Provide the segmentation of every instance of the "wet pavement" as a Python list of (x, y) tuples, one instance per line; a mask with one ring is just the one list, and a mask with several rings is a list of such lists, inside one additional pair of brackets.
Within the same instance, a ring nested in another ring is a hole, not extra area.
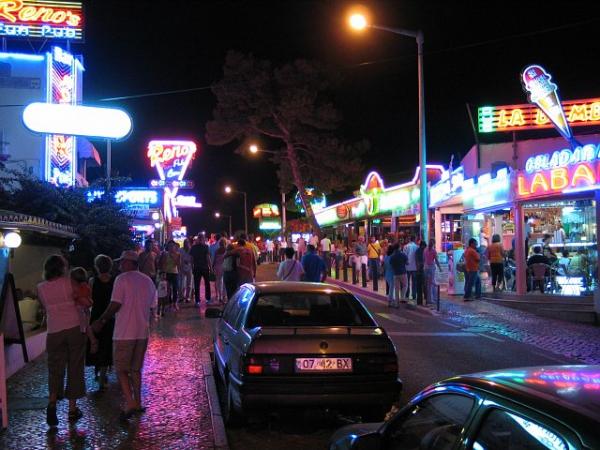
[(118, 420), (121, 397), (115, 373), (109, 373), (109, 388), (102, 393), (96, 392), (97, 386), (94, 380), (93, 368), (86, 368), (86, 380), (88, 395), (78, 402), (84, 416), (71, 428), (67, 421), (67, 402), (58, 402), (58, 415), (60, 423), (57, 432), (48, 434), (45, 419), (45, 410), (47, 403), (47, 365), (45, 356), (38, 358), (8, 380), (7, 387), (9, 398), (9, 428), (0, 434), (0, 448), (17, 449), (205, 449), (224, 448), (213, 432), (207, 379), (211, 374), (209, 353), (211, 321), (201, 318), (197, 308), (185, 305), (180, 312), (173, 313), (153, 324), (143, 375), (142, 402), (147, 409), (146, 413), (123, 423)]

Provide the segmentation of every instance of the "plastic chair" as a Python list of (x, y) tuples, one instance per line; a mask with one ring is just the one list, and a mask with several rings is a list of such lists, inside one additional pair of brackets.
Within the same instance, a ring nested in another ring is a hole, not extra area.
[(546, 283), (546, 279), (550, 266), (546, 264), (542, 263), (536, 263), (531, 265), (532, 279), (533, 283), (532, 290), (535, 290), (536, 284), (538, 284), (540, 288), (540, 292), (544, 293)]

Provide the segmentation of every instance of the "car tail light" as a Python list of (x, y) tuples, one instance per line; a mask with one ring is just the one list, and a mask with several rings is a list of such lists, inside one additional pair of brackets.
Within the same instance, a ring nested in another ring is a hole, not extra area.
[(262, 374), (263, 370), (263, 366), (261, 365), (255, 365), (251, 364), (246, 366), (246, 370), (248, 374), (254, 375), (258, 374)]
[(247, 355), (243, 360), (244, 373), (250, 375), (277, 374), (280, 370), (280, 362), (278, 358), (270, 355)]

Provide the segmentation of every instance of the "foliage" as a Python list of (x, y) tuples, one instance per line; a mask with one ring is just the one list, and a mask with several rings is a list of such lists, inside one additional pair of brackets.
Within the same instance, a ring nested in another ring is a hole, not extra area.
[(130, 228), (131, 218), (110, 197), (90, 203), (86, 201), (84, 190), (79, 188), (62, 188), (35, 178), (23, 172), (9, 171), (0, 180), (0, 208), (43, 218), (60, 224), (72, 226), (80, 238), (74, 244), (74, 248), (70, 255), (71, 263), (90, 268), (94, 257), (101, 252), (115, 258), (124, 249), (132, 247)]
[(274, 154), (271, 159), (278, 167), (277, 171), (282, 191), (287, 193), (294, 187), (302, 193), (302, 199), (308, 217), (317, 233), (319, 228), (304, 193), (305, 186), (314, 186), (327, 193), (356, 184), (363, 171), (361, 156), (369, 147), (366, 141), (353, 144), (346, 143), (335, 133), (342, 119), (329, 97), (337, 77), (319, 63), (302, 60), (276, 67), (269, 61), (256, 59), (252, 56), (230, 51), (226, 57), (223, 79), (213, 86), (213, 92), (217, 98), (217, 105), (213, 113), (214, 120), (207, 123), (207, 141), (213, 145), (224, 145), (233, 141), (241, 141), (262, 136), (276, 143), (275, 148), (269, 148)]

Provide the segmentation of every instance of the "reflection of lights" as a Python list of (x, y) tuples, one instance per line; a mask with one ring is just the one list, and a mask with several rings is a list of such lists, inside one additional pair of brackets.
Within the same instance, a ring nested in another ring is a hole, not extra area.
[(567, 447), (560, 437), (543, 427), (523, 418), (510, 413), (506, 413), (528, 433), (544, 446), (545, 448), (553, 450), (567, 450)]

